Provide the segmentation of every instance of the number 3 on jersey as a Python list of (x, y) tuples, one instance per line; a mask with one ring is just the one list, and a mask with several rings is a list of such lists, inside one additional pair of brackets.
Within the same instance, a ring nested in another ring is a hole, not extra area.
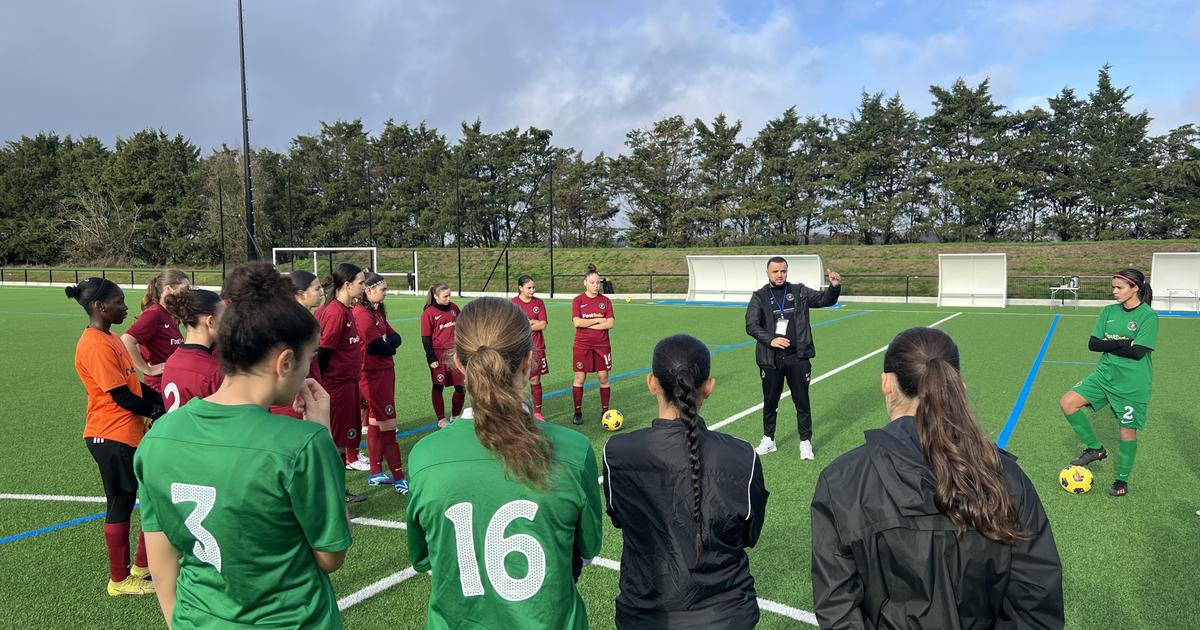
[(197, 541), (193, 548), (193, 554), (200, 561), (211, 565), (220, 573), (222, 566), (220, 547), (212, 533), (203, 527), (203, 521), (212, 510), (216, 500), (216, 491), (215, 487), (180, 483), (171, 483), (171, 499), (174, 504), (189, 502), (195, 503), (195, 508), (185, 520), (184, 525)]
[[(493, 514), (486, 531), (484, 545), (485, 568), (490, 582), (500, 596), (507, 601), (523, 601), (536, 595), (544, 581), (546, 570), (545, 552), (536, 539), (526, 534), (518, 534), (505, 538), (504, 532), (512, 522), (519, 518), (534, 521), (538, 508), (537, 504), (527, 500), (516, 500), (503, 505)], [(473, 536), (473, 505), (467, 501), (452, 506), (444, 513), (454, 526), (461, 585), (464, 597), (481, 596), (485, 593), (476, 557)], [(505, 560), (510, 553), (520, 553), (526, 557), (528, 569), (524, 578), (516, 579), (509, 575), (505, 566)]]

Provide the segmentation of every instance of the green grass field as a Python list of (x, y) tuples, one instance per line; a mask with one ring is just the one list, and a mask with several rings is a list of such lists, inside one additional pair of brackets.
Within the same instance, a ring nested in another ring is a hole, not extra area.
[[(1094, 466), (1096, 489), (1087, 495), (1071, 496), (1056, 487), (1058, 470), (1081, 449), (1057, 408), (1057, 397), (1086, 374), (1097, 357), (1085, 348), (1096, 310), (1027, 308), (965, 310), (940, 325), (961, 345), (964, 373), (978, 418), (992, 436), (1000, 436), (1045, 343), (1046, 347), (1008, 445), (1037, 486), (1050, 518), (1064, 566), (1068, 628), (1192, 628), (1200, 626), (1200, 590), (1197, 586), (1200, 470), (1192, 456), (1200, 444), (1196, 357), (1200, 355), (1200, 319), (1162, 318), (1153, 399), (1127, 498), (1108, 497), (1116, 457)], [(57, 288), (2, 288), (0, 322), (8, 368), (0, 372), (0, 472), (0, 586), (6, 605), (0, 628), (162, 627), (155, 598), (111, 598), (104, 593), (106, 573), (100, 504), (85, 499), (103, 496), (99, 476), (81, 438), (85, 397), (73, 369), (73, 346), (87, 321), (81, 309)], [(809, 501), (819, 471), (839, 454), (861, 443), (863, 431), (888, 421), (879, 389), (880, 354), (844, 367), (883, 347), (898, 330), (942, 321), (961, 311), (923, 306), (850, 306), (813, 312), (817, 349), (811, 390), (817, 461), (801, 462), (788, 399), (781, 403), (780, 451), (763, 459), (771, 498), (762, 540), (749, 554), (760, 597), (778, 604), (763, 613), (760, 628), (797, 628), (813, 606), (809, 568)], [(762, 402), (752, 347), (743, 331), (743, 308), (618, 303), (613, 342), (615, 359), (613, 405), (625, 413), (628, 429), (646, 426), (657, 409), (643, 382), (655, 341), (668, 334), (687, 331), (712, 347), (716, 391), (702, 411), (710, 426)], [(355, 508), (361, 517), (392, 522), (392, 527), (358, 524), (346, 566), (332, 577), (343, 604), (347, 628), (421, 628), (429, 591), (429, 577), (410, 573), (402, 523), (407, 500), (386, 488), (368, 488), (364, 473), (347, 472), (350, 488), (371, 498)], [(406, 340), (397, 357), (397, 404), (402, 431), (422, 429), (432, 422), (427, 373), (419, 347), (416, 298), (389, 298), (390, 318)], [(545, 380), (547, 418), (570, 427), (570, 337), (567, 302), (551, 302), (547, 340), (552, 373)], [(611, 628), (619, 574), (603, 565), (586, 569), (579, 583), (593, 628)], [(587, 423), (582, 429), (599, 451), (606, 437), (598, 422), (598, 395), (589, 387), (585, 401)], [(756, 444), (761, 434), (761, 413), (754, 411), (720, 429)], [(601, 557), (619, 561), (621, 532), (609, 527)], [(1102, 441), (1115, 443), (1117, 426), (1107, 410), (1095, 422)], [(405, 454), (425, 433), (420, 431), (401, 440)]]

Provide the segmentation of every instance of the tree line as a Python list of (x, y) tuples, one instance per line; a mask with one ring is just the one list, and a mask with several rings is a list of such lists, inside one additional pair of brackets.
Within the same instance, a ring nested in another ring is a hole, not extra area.
[[(296, 136), (285, 154), (260, 147), (251, 152), (256, 248), (263, 253), (276, 246), (448, 246), (460, 239), (464, 246), (535, 245), (553, 239), (557, 246), (707, 246), (825, 242), (1002, 241), (1188, 238), (1200, 235), (1200, 131), (1192, 123), (1151, 137), (1148, 112), (1130, 112), (1130, 88), (1115, 88), (1105, 65), (1093, 90), (1082, 97), (1068, 86), (1042, 106), (1014, 112), (995, 102), (987, 82), (931, 87), (933, 111), (921, 118), (897, 96), (865, 93), (852, 117), (801, 116), (793, 106), (752, 135), (723, 114), (710, 121), (671, 116), (627, 133), (622, 155), (585, 157), (578, 149), (553, 145), (551, 130), (532, 128), (487, 133), (480, 122), (463, 123), (456, 143), (427, 124), (389, 121), (373, 136), (359, 120), (322, 123), (318, 134)], [(63, 137), (47, 132), (7, 142), (0, 152), (0, 264), (100, 263), (203, 264), (219, 261), (222, 210), (228, 260), (246, 258), (241, 151), (224, 146), (207, 154), (182, 136), (150, 128), (106, 146), (94, 136)]]

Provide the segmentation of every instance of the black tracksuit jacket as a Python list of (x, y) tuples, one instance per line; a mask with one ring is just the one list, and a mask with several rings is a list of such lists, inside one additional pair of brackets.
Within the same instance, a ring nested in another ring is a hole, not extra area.
[(701, 462), (703, 548), (698, 563), (694, 548), (695, 525), (692, 515), (693, 494), (685, 428), (682, 421), (656, 419), (649, 428), (613, 436), (605, 445), (603, 474), (608, 513), (614, 525), (624, 531), (619, 595), (616, 601), (616, 624), (618, 628), (658, 629), (699, 628), (706, 630), (740, 630), (754, 627), (760, 615), (745, 548), (755, 546), (763, 526), (768, 493), (764, 484), (761, 464), (751, 444), (725, 434), (709, 431), (700, 420), (698, 443)]
[(815, 356), (808, 310), (836, 305), (842, 286), (830, 286), (823, 290), (815, 290), (802, 284), (786, 283), (787, 299), (782, 287), (774, 289), (774, 300), (784, 300), (784, 314), (789, 320), (786, 334), (792, 345), (786, 350), (779, 350), (769, 345), (775, 337), (775, 327), (779, 314), (779, 305), (774, 303), (770, 283), (752, 293), (745, 316), (745, 332), (758, 341), (756, 345), (756, 363), (761, 368), (772, 369), (776, 367), (774, 355), (778, 352), (794, 353), (798, 358), (807, 359)]
[(1034, 537), (1012, 546), (990, 541), (972, 529), (959, 539), (952, 524), (934, 505), (934, 478), (920, 448), (913, 418), (907, 417), (889, 423), (885, 428), (867, 431), (865, 444), (838, 457), (820, 476), (812, 502), (812, 580), (816, 615), (822, 628), (935, 628), (947, 630), (987, 628), (1063, 628), (1064, 620), (1061, 564), (1049, 523), (1034, 487), (1010, 454), (1000, 451), (1007, 486), (1023, 526)]

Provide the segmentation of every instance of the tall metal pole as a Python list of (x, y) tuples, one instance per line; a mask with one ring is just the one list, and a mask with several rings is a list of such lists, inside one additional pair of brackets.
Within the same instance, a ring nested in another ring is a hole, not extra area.
[(226, 258), (225, 237), (224, 222), (223, 199), (223, 182), (221, 178), (218, 178), (218, 194), (219, 218), (221, 249), (222, 281), (223, 283), (226, 276)]
[(368, 157), (366, 164), (366, 202), (368, 218), (368, 234), (371, 247), (376, 245), (373, 233), (373, 218), (371, 206), (370, 197), (372, 182), (370, 167), (370, 161)]
[(457, 220), (456, 237), (458, 277), (458, 289), (459, 297), (462, 297), (462, 249), (461, 245), (462, 241), (462, 204), (459, 181), (460, 177), (460, 166), (456, 161), (456, 172), (455, 187)]
[(550, 160), (549, 179), (549, 253), (550, 277), (550, 297), (553, 298), (555, 290), (554, 267), (554, 166), (555, 164), (553, 156)]
[(254, 225), (253, 204), (248, 127), (247, 99), (245, 61), (244, 31), (243, 18), (242, 0), (238, 0), (239, 49), (240, 57), (242, 121), (243, 133), (243, 170), (247, 241), (247, 260), (254, 260), (258, 258), (254, 242)]

